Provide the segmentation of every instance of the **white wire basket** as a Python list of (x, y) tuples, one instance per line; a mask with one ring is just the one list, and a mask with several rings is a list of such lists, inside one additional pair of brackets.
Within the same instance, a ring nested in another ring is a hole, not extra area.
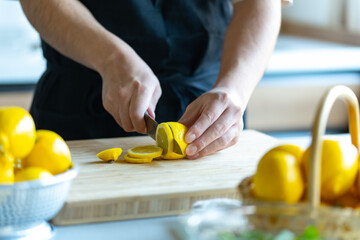
[(73, 179), (77, 176), (78, 168), (75, 166), (64, 173), (49, 178), (33, 181), (21, 182), (10, 185), (0, 185), (0, 239), (50, 239), (54, 234), (54, 229), (47, 221), (53, 218), (61, 209), (68, 193)]

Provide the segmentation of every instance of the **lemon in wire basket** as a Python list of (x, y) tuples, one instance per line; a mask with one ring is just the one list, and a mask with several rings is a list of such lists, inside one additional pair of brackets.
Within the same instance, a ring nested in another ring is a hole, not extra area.
[(48, 130), (40, 130), (36, 131), (34, 122), (30, 114), (25, 110), (19, 107), (13, 106), (0, 108), (0, 239), (48, 239), (52, 237), (54, 233), (53, 228), (47, 221), (51, 219), (59, 212), (63, 205), (72, 181), (76, 176), (78, 171), (71, 161), (71, 156), (70, 151), (65, 141), (57, 134)]

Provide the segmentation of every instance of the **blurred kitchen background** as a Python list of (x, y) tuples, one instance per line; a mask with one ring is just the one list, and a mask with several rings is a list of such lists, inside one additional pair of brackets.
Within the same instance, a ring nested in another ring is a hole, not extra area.
[[(259, 130), (275, 136), (280, 136), (284, 134), (303, 135), (309, 134), (317, 105), (323, 93), (331, 86), (341, 84), (348, 86), (360, 97), (360, 0), (294, 0), (294, 5), (283, 9), (283, 21), (281, 33), (274, 53), (264, 76), (254, 93), (248, 106), (246, 118), (247, 128)], [(42, 56), (38, 35), (25, 18), (18, 1), (0, 0), (0, 105), (17, 105), (29, 109), (35, 85), (45, 68), (46, 63)], [(342, 132), (347, 130), (347, 110), (344, 103), (339, 102), (333, 110), (329, 120), (328, 127), (331, 131)]]

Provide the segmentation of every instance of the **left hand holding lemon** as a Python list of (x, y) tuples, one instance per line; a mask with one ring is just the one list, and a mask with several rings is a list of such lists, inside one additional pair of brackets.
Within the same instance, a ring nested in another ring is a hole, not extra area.
[(230, 90), (219, 87), (205, 93), (192, 102), (186, 109), (186, 111), (178, 122), (190, 127), (185, 137), (185, 140), (188, 145), (186, 149), (186, 153), (189, 159), (196, 159), (213, 153), (231, 146), (235, 144), (243, 128), (243, 110), (239, 104), (240, 100), (238, 98), (237, 94), (232, 94)]

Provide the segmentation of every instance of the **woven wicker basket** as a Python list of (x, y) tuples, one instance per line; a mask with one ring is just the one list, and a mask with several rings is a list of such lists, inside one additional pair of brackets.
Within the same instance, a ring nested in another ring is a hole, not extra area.
[[(312, 141), (311, 146), (313, 150), (310, 154), (310, 163), (309, 180), (307, 196), (308, 202), (291, 205), (283, 203), (267, 203), (259, 201), (253, 198), (251, 192), (251, 176), (243, 179), (239, 186), (239, 190), (245, 204), (257, 207), (259, 214), (254, 214), (251, 221), (257, 228), (266, 230), (277, 228), (285, 228), (296, 231), (303, 229), (308, 225), (314, 225), (320, 232), (322, 237), (326, 239), (352, 239), (356, 240), (360, 239), (360, 211), (349, 208), (344, 208), (325, 206), (320, 206), (320, 187), (322, 143), (322, 139), (325, 134), (327, 120), (333, 105), (335, 101), (339, 98), (343, 99), (347, 103), (349, 116), (349, 126), (352, 143), (359, 151), (359, 104), (356, 95), (348, 88), (344, 86), (335, 86), (328, 91), (323, 97), (317, 112), (312, 132)], [(265, 214), (261, 213), (261, 209), (267, 209)], [(268, 210), (273, 208), (272, 212)]]

